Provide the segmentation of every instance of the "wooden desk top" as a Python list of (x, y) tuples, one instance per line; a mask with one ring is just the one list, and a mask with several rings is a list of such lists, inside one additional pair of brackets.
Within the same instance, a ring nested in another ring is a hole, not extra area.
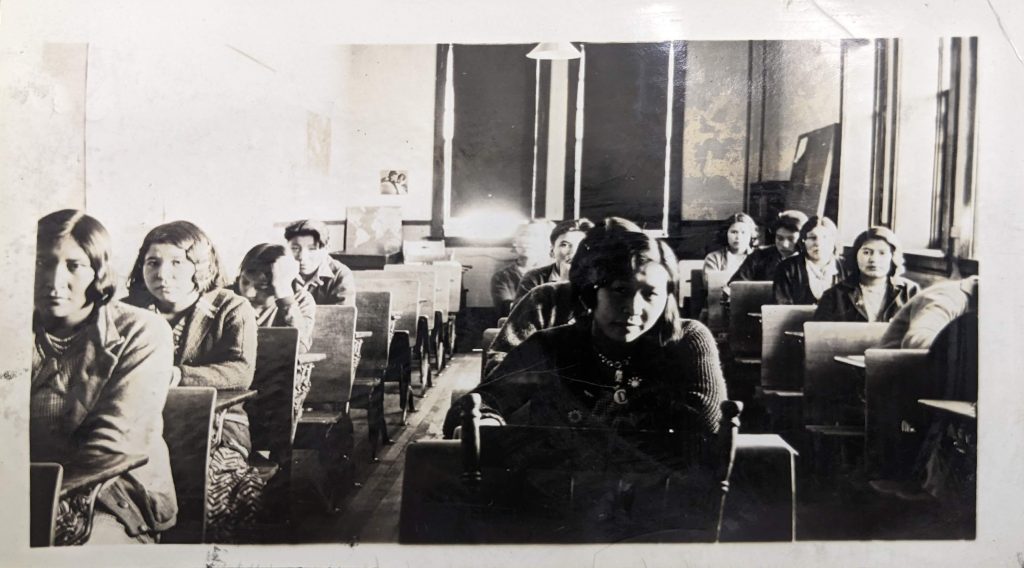
[(300, 364), (310, 364), (319, 362), (323, 361), (327, 359), (327, 354), (323, 353), (316, 353), (306, 352), (308, 353), (299, 354), (296, 361)]
[(952, 400), (928, 399), (919, 399), (918, 403), (926, 407), (935, 409), (956, 415), (973, 419), (977, 419), (976, 403), (966, 401)]
[(863, 355), (858, 355), (838, 355), (834, 357), (834, 361), (860, 369), (866, 369), (865, 356)]
[(215, 407), (215, 412), (219, 412), (256, 396), (258, 391), (247, 389), (223, 389), (217, 391)]
[(106, 456), (98, 456), (87, 461), (63, 464), (64, 470), (60, 494), (61, 498), (81, 489), (87, 489), (148, 463), (148, 457), (144, 455), (111, 454)]

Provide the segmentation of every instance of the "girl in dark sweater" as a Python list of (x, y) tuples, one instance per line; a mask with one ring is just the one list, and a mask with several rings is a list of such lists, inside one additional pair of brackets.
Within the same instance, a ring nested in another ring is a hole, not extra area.
[[(609, 427), (624, 430), (671, 430), (710, 434), (717, 431), (726, 390), (715, 342), (709, 330), (697, 321), (680, 318), (677, 309), (678, 278), (676, 258), (666, 245), (642, 233), (615, 230), (615, 224), (605, 223), (591, 231), (581, 244), (569, 274), (573, 291), (586, 311), (576, 317), (575, 323), (540, 331), (515, 348), (484, 384), (472, 392), (482, 395), (484, 424), (524, 423), (540, 425)], [(454, 405), (445, 422), (445, 434), (451, 435), (460, 418), (459, 405)]]

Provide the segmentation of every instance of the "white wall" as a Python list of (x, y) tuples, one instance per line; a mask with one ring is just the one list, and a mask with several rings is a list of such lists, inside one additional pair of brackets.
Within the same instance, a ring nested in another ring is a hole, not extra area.
[[(353, 46), (248, 48), (228, 45), (137, 49), (95, 45), (90, 47), (86, 145), (88, 208), (113, 232), (118, 269), (126, 271), (145, 232), (160, 222), (188, 218), (208, 231), (220, 251), (227, 272), (231, 274), (244, 252), (256, 242), (281, 240), (279, 222), (308, 217), (340, 221), (349, 205), (402, 204), (406, 219), (429, 219), (432, 176), (434, 46)], [(409, 170), (409, 196), (379, 196), (379, 174), (382, 169)], [(126, 194), (137, 198), (126, 203)]]

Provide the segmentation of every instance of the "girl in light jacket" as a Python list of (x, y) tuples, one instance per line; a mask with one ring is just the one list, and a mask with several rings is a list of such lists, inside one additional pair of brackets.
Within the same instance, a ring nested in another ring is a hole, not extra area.
[[(147, 309), (162, 316), (172, 328), (174, 351), (174, 365), (170, 381), (173, 386), (208, 386), (220, 389), (244, 389), (249, 387), (253, 379), (256, 355), (257, 325), (249, 301), (224, 288), (217, 252), (207, 236), (198, 226), (186, 221), (176, 221), (158, 226), (148, 233), (141, 247), (129, 280), (129, 295), (124, 302)], [(227, 410), (217, 422), (210, 462), (210, 490), (208, 496), (208, 534), (213, 541), (230, 541), (239, 529), (252, 523), (258, 511), (264, 483), (247, 463), (251, 447), (248, 418), (241, 404)]]

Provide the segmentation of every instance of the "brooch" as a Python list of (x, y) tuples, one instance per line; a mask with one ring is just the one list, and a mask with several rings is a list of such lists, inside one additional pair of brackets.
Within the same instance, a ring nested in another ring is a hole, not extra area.
[(613, 400), (616, 404), (623, 405), (627, 403), (627, 395), (625, 390), (620, 388), (614, 391), (613, 396)]
[(579, 423), (582, 419), (582, 413), (578, 410), (574, 409), (574, 410), (569, 411), (567, 417), (570, 423), (575, 424)]

